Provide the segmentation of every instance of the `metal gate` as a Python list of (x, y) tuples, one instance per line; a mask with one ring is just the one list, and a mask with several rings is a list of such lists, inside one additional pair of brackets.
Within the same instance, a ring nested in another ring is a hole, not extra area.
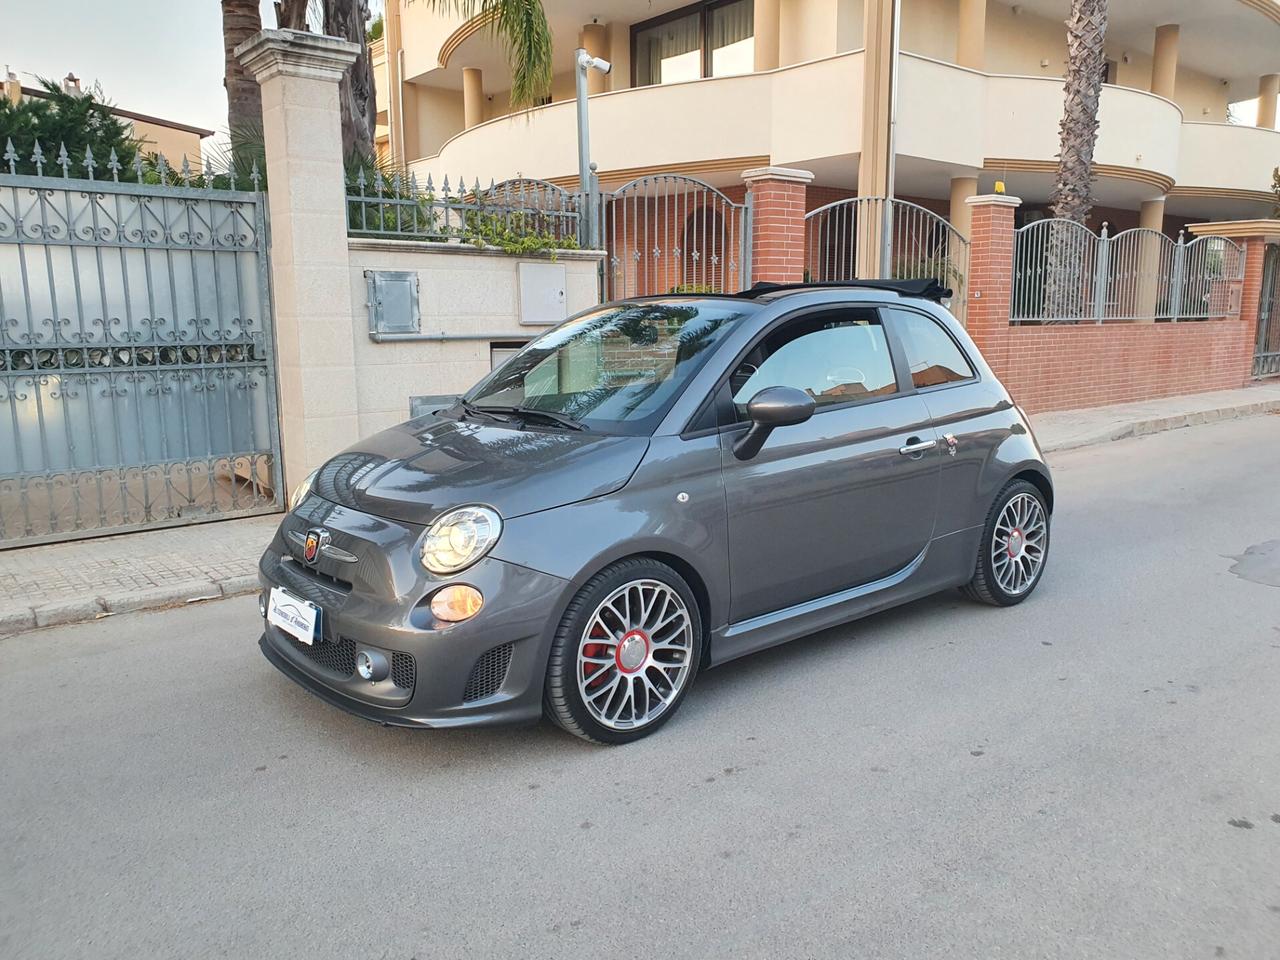
[(1280, 245), (1268, 245), (1264, 259), (1263, 280), (1260, 303), (1258, 327), (1253, 366), (1253, 377), (1280, 376)]
[(599, 193), (600, 234), (608, 255), (604, 266), (603, 293), (605, 300), (664, 293), (736, 292), (750, 285), (751, 213), (749, 203), (736, 203), (715, 187), (699, 179), (677, 174), (660, 174), (638, 178), (611, 193)]
[(806, 213), (805, 277), (811, 281), (837, 281), (857, 279), (915, 279), (932, 278), (953, 289), (952, 306), (961, 317), (966, 299), (964, 289), (968, 266), (969, 243), (946, 219), (915, 203), (886, 197), (852, 197), (834, 202)]
[(150, 527), (247, 515), (280, 509), (281, 499), (264, 194), (211, 171), (170, 170), (162, 159), (134, 164), (129, 183), (116, 159), (72, 161), (64, 151), (48, 162), (37, 143), (32, 153), (33, 175), (15, 175), (19, 155), (9, 142), (0, 176), (0, 548)]

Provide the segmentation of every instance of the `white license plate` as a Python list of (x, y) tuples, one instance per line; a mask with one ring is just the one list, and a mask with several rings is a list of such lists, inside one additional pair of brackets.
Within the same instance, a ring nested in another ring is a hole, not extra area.
[(295, 597), (278, 587), (273, 587), (270, 592), (267, 610), (267, 621), (303, 643), (310, 645), (314, 643), (320, 615), (320, 608), (309, 602)]

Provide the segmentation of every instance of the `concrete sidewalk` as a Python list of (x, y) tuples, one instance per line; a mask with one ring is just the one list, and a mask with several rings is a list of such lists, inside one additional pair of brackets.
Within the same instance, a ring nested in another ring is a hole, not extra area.
[[(0, 552), (0, 637), (36, 627), (94, 619), (114, 614), (231, 596), (256, 590), (256, 562), (279, 520), (278, 514)], [(1047, 453), (1225, 419), (1280, 412), (1280, 382), (1240, 389), (1113, 406), (1042, 414), (1033, 418), (1037, 436)]]

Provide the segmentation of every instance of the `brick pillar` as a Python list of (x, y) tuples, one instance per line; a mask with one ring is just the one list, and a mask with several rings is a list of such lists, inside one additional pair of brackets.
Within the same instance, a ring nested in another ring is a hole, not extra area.
[(800, 282), (804, 280), (805, 258), (805, 202), (806, 186), (815, 176), (808, 171), (772, 166), (743, 171), (743, 180), (747, 183), (752, 211), (751, 263), (751, 282)]
[(1007, 356), (1012, 290), (1014, 213), (1022, 201), (1018, 198), (1002, 195), (978, 195), (966, 199), (971, 212), (969, 273), (967, 283), (966, 327), (985, 357), (998, 375), (1003, 372)]
[(283, 469), (286, 489), (291, 489), (314, 467), (359, 438), (352, 332), (352, 303), (338, 91), (341, 75), (359, 53), (359, 46), (342, 40), (293, 30), (263, 30), (236, 47), (235, 54), (261, 85), (271, 236), (271, 270)]

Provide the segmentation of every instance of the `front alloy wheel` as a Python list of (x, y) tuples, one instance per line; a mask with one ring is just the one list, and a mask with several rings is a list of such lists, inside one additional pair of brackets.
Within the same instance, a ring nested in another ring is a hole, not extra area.
[(598, 742), (623, 743), (648, 734), (662, 724), (675, 710), (696, 673), (701, 647), (701, 626), (696, 603), (685, 581), (665, 564), (640, 558), (616, 564), (591, 579), (569, 606), (557, 634), (548, 668), (545, 704), (548, 715), (569, 732)]
[(1037, 487), (1026, 481), (1018, 480), (1006, 486), (994, 503), (985, 525), (974, 576), (964, 590), (970, 598), (993, 605), (1008, 606), (1020, 603), (1032, 592), (1040, 580), (1048, 554), (1050, 531), (1049, 513), (1043, 495)]

